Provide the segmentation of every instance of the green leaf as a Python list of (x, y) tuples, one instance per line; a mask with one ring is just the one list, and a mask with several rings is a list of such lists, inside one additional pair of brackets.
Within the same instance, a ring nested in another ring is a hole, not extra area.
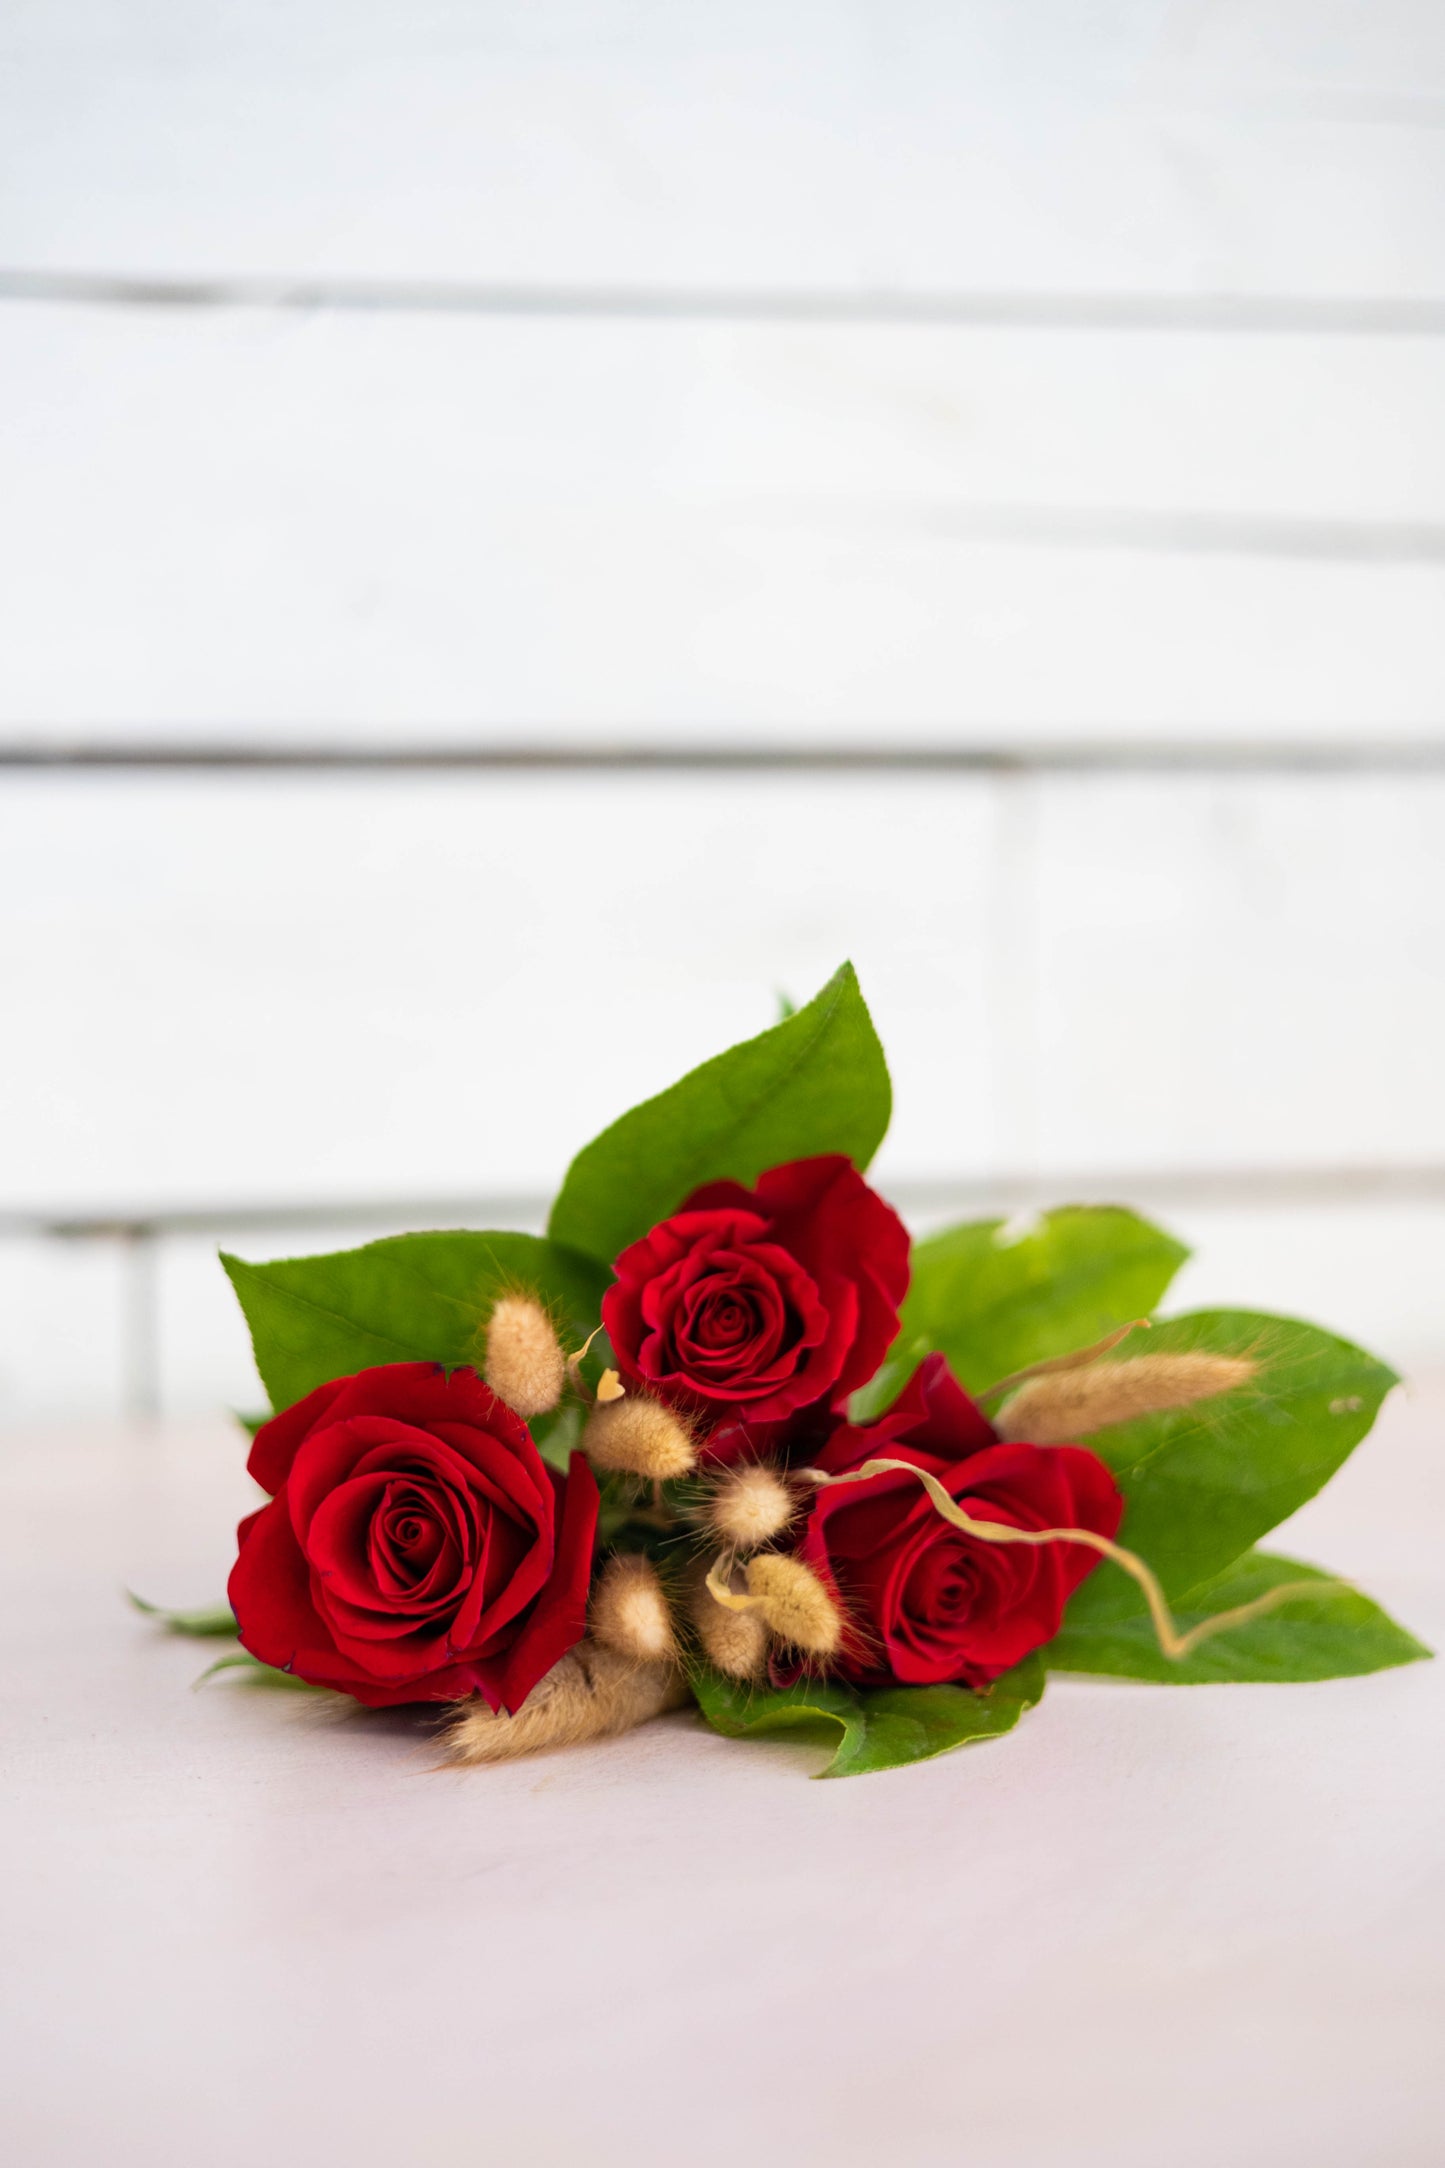
[(591, 1261), (547, 1240), (519, 1233), (455, 1231), (404, 1235), (325, 1255), (255, 1264), (221, 1254), (250, 1328), (258, 1369), (276, 1410), (290, 1405), (322, 1383), (377, 1365), (424, 1360), (455, 1366), (479, 1360), (483, 1351), (479, 1331), (498, 1292), (521, 1287), (538, 1294), (552, 1309), (560, 1330), (579, 1344), (596, 1325), (605, 1277)]
[(1305, 1681), (1364, 1674), (1424, 1659), (1432, 1653), (1361, 1592), (1344, 1588), (1318, 1569), (1279, 1555), (1252, 1550), (1191, 1596), (1176, 1618), (1186, 1628), (1253, 1600), (1274, 1588), (1296, 1583), (1320, 1583), (1321, 1593), (1295, 1596), (1278, 1610), (1211, 1638), (1184, 1660), (1173, 1663), (1162, 1655), (1146, 1617), (1067, 1625), (1045, 1653), (1050, 1669), (1139, 1678), (1171, 1685), (1224, 1681)]
[(903, 1335), (920, 1337), (947, 1357), (964, 1385), (974, 1393), (1033, 1363), (1095, 1342), (1116, 1326), (1153, 1311), (1189, 1251), (1172, 1237), (1123, 1207), (1069, 1206), (1043, 1214), (1016, 1232), (1017, 1222), (996, 1219), (957, 1225), (914, 1246), (912, 1283), (903, 1308)]
[(188, 1609), (169, 1609), (150, 1603), (133, 1592), (126, 1590), (127, 1599), (138, 1612), (153, 1619), (167, 1631), (183, 1636), (206, 1638), (226, 1636), (234, 1637), (237, 1630), (235, 1615), (228, 1604)]
[(1035, 1655), (1006, 1675), (984, 1694), (953, 1686), (883, 1688), (856, 1692), (835, 1682), (805, 1681), (781, 1691), (729, 1679), (707, 1667), (697, 1667), (690, 1680), (704, 1716), (713, 1728), (732, 1738), (782, 1732), (832, 1750), (829, 1762), (818, 1774), (833, 1777), (872, 1773), (932, 1757), (961, 1746), (1000, 1736), (1015, 1726), (1024, 1710), (1041, 1699), (1045, 1682), (1044, 1666)]
[(850, 1424), (857, 1425), (871, 1422), (888, 1409), (911, 1379), (921, 1363), (931, 1350), (927, 1340), (921, 1336), (896, 1340), (889, 1354), (872, 1379), (849, 1396), (846, 1415)]
[[(1252, 1312), (1208, 1309), (1158, 1324), (1148, 1338), (1150, 1355), (1197, 1349), (1253, 1358), (1259, 1367), (1250, 1383), (1186, 1408), (1152, 1415), (1096, 1433), (1086, 1443), (1112, 1469), (1127, 1504), (1119, 1539), (1151, 1565), (1171, 1599), (1181, 1599), (1211, 1580), (1319, 1490), (1366, 1434), (1396, 1374), (1357, 1347), (1306, 1323)], [(1069, 1626), (1133, 1616), (1144, 1604), (1134, 1582), (1106, 1562), (1080, 1587), (1066, 1614)]]
[(866, 1168), (888, 1126), (891, 1092), (885, 1060), (851, 965), (845, 964), (812, 1002), (760, 1035), (711, 1060), (668, 1089), (620, 1118), (577, 1155), (568, 1172), (548, 1225), (553, 1238), (610, 1265), (622, 1249), (672, 1213), (689, 1193), (704, 1182), (726, 1178), (749, 1184), (766, 1168), (792, 1159), (837, 1152)]
[(786, 1689), (774, 1689), (732, 1679), (703, 1664), (690, 1672), (690, 1683), (706, 1721), (714, 1729), (731, 1738), (787, 1732), (803, 1743), (824, 1745), (831, 1749), (830, 1762), (853, 1742), (860, 1745), (864, 1728), (862, 1704), (852, 1689), (835, 1682), (805, 1679)]
[(564, 1475), (568, 1472), (572, 1453), (578, 1449), (584, 1410), (574, 1401), (565, 1401), (554, 1410), (530, 1419), (528, 1427), (543, 1459)]
[(292, 1674), (266, 1664), (246, 1650), (241, 1649), (218, 1658), (192, 1684), (198, 1688), (221, 1673), (236, 1673), (239, 1682), (248, 1686), (308, 1692), (328, 1691)]
[(960, 1686), (896, 1687), (864, 1691), (861, 1697), (864, 1719), (862, 1738), (846, 1736), (825, 1775), (836, 1777), (870, 1773), (904, 1765), (1001, 1736), (1015, 1727), (1026, 1710), (1041, 1699), (1047, 1679), (1042, 1661), (1036, 1654), (999, 1679), (986, 1692), (973, 1692)]

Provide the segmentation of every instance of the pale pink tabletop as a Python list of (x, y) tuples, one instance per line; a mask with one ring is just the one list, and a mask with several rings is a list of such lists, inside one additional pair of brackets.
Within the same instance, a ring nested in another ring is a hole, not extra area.
[[(977, 2164), (1000, 2168), (1436, 2168), (1445, 2155), (1444, 1665), (1312, 1687), (1167, 1689), (1061, 1680), (1012, 1739), (886, 1776), (815, 1785), (807, 1749), (723, 1741), (684, 1712), (623, 1740), (491, 1771), (436, 1775), (426, 1733), (407, 1716), (324, 1718), (301, 1697), (215, 1685), (190, 1693), (208, 1647), (156, 1636), (120, 1605), (122, 1582), (171, 1603), (220, 1596), (233, 1520), (247, 1500), (240, 1436), (221, 1421), (141, 1433), (105, 1428), (0, 1437), (4, 1756), (3, 2151), (20, 2168), (92, 2162), (107, 2168), (532, 2168), (556, 2164)], [(1445, 1642), (1445, 1379), (1393, 1400), (1376, 1435), (1280, 1545), (1352, 1573), (1428, 1642)]]

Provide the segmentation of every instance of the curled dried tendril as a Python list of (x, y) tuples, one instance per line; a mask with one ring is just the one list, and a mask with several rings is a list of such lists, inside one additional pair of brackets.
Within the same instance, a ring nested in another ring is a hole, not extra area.
[[(1062, 1542), (1076, 1543), (1091, 1549), (1125, 1571), (1143, 1592), (1161, 1654), (1169, 1661), (1182, 1662), (1206, 1640), (1260, 1618), (1298, 1596), (1353, 1592), (1351, 1583), (1338, 1579), (1291, 1582), (1277, 1585), (1255, 1599), (1201, 1621), (1185, 1632), (1177, 1628), (1158, 1578), (1142, 1558), (1107, 1537), (1090, 1530), (1075, 1528), (1028, 1530), (970, 1515), (953, 1499), (936, 1476), (912, 1463), (892, 1458), (876, 1458), (845, 1474), (831, 1475), (815, 1469), (799, 1470), (800, 1477), (820, 1488), (860, 1482), (893, 1471), (914, 1477), (923, 1487), (941, 1517), (971, 1537), (989, 1544), (1038, 1546)], [(710, 1573), (707, 1585), (714, 1595), (734, 1609), (750, 1608), (753, 1598), (720, 1593)]]

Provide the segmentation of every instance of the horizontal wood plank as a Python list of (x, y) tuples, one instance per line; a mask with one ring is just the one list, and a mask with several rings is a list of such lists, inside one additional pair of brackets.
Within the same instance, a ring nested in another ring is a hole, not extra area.
[(200, 11), (182, 0), (11, 0), (0, 36), (0, 265), (130, 273), (325, 275), (684, 288), (1221, 294), (1381, 298), (1445, 297), (1445, 233), (1434, 211), (1445, 175), (1441, 19), (1428, 0), (1376, 0), (1323, 9), (1252, 0), (1201, 9), (1119, 0), (1081, 10), (1066, 0), (807, 0), (784, 9), (755, 0), (702, 10), (616, 0), (543, 8), (518, 0), (478, 8), (458, 0), (291, 0), (284, 6), (217, 0)]
[(0, 917), (8, 930), (1, 989), (12, 1056), (0, 1081), (0, 1191), (10, 1203), (212, 1202), (218, 1189), (262, 1201), (555, 1189), (569, 1155), (624, 1108), (775, 1017), (778, 990), (804, 1000), (852, 953), (908, 1091), (895, 1138), (899, 1165), (922, 1169), (945, 1133), (962, 1166), (986, 1165), (993, 1148), (992, 1017), (1003, 996), (988, 946), (1009, 892), (989, 783), (706, 783), (371, 778), (270, 783), (159, 778), (10, 778), (0, 785)]
[(1411, 782), (1365, 777), (1214, 781), (1054, 779), (1022, 788), (1032, 810), (1027, 844), (1038, 879), (1038, 1025), (1034, 1147), (1041, 1164), (1228, 1165), (1232, 1156), (1260, 1165), (1363, 1156), (1445, 1158), (1445, 1110), (1437, 1083), (1445, 1068), (1445, 777)]
[(918, 740), (1382, 733), (1433, 737), (1445, 712), (1445, 448), (1437, 418), (1445, 340), (1234, 338), (922, 328), (558, 324), (57, 309), (0, 305), (1, 732), (8, 738), (105, 737), (506, 740)]
[(884, 1168), (904, 1182), (984, 1173), (1445, 1161), (1438, 1078), (1445, 1066), (1445, 780), (994, 782), (970, 779), (556, 781), (465, 777), (258, 779), (8, 777), (0, 787), (0, 886), (7, 1037), (0, 1185), (9, 1205), (93, 1215), (149, 1207), (551, 1192), (571, 1151), (628, 1105), (771, 1018), (775, 987), (804, 998), (851, 952), (891, 1055), (898, 1097)]

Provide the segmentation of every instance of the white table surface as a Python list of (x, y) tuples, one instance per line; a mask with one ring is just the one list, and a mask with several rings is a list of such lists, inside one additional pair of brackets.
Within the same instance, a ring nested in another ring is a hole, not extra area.
[[(890, 1775), (813, 1785), (809, 1750), (713, 1737), (686, 1711), (620, 1741), (496, 1770), (437, 1774), (424, 1732), (406, 1715), (325, 1718), (302, 1698), (217, 1684), (189, 1693), (209, 1647), (158, 1636), (120, 1605), (123, 1581), (165, 1602), (205, 1601), (222, 1593), (233, 1517), (247, 1499), (240, 1437), (221, 1421), (132, 1433), (109, 1427), (0, 1437), (4, 1772), (3, 2147), (10, 2162), (156, 2168), (595, 2163), (973, 2163), (990, 2168), (1434, 2168), (1445, 2156), (1442, 1665), (1310, 1687), (1170, 1689), (1064, 1680), (1011, 1739)], [(1393, 1400), (1374, 1438), (1290, 1532), (1289, 1547), (1353, 1574), (1434, 1645), (1445, 1637), (1445, 1378)]]

